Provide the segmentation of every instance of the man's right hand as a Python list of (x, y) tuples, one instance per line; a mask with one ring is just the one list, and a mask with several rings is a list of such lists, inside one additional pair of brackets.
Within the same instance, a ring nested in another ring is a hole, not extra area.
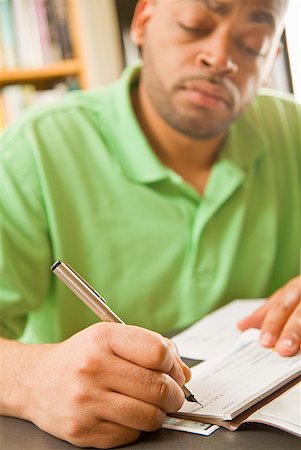
[(159, 334), (141, 328), (120, 324), (98, 323), (80, 332), (63, 342), (56, 344), (25, 346), (28, 353), (31, 346), (31, 361), (25, 371), (25, 379), (20, 379), (26, 394), (26, 404), (20, 409), (22, 417), (33, 422), (40, 428), (57, 437), (82, 447), (110, 448), (131, 442), (137, 439), (142, 431), (152, 431), (158, 429), (164, 421), (166, 412), (178, 411), (184, 400), (184, 395), (180, 387), (190, 378), (189, 369), (181, 361), (170, 343)]

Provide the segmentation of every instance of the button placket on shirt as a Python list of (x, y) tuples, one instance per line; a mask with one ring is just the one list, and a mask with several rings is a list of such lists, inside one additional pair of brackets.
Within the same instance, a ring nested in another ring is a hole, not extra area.
[(213, 220), (216, 213), (230, 198), (234, 193), (242, 184), (245, 178), (245, 174), (240, 168), (225, 160), (220, 162), (215, 168), (203, 198), (199, 204), (192, 224), (189, 247), (190, 245), (189, 259), (188, 264), (190, 276), (194, 278), (205, 277), (213, 277), (216, 270), (217, 257), (213, 249), (208, 248), (204, 239), (206, 239), (206, 227), (210, 226), (210, 221)]

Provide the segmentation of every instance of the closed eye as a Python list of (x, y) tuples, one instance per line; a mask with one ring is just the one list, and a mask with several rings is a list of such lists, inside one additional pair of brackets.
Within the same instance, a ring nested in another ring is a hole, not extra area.
[(261, 47), (260, 49), (249, 46), (245, 44), (240, 41), (237, 42), (240, 49), (247, 55), (254, 58), (258, 57), (262, 57), (266, 56), (266, 52), (263, 51)]
[(210, 29), (209, 29), (205, 27), (203, 28), (199, 27), (195, 27), (187, 26), (183, 24), (178, 22), (178, 26), (183, 30), (188, 33), (200, 36), (207, 35), (209, 32), (210, 34)]

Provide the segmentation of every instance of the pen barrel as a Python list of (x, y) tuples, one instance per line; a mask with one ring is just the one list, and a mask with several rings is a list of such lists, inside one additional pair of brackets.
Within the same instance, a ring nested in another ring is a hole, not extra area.
[(108, 322), (121, 323), (125, 323), (105, 304), (105, 300), (91, 287), (79, 276), (70, 268), (64, 263), (58, 264), (52, 269), (56, 276), (63, 281), (63, 283), (67, 285), (71, 291), (85, 303), (102, 321)]
[[(105, 299), (74, 270), (68, 264), (58, 261), (52, 265), (51, 269), (60, 280), (79, 298), (103, 321), (107, 322), (120, 323), (125, 324), (106, 304)], [(196, 401), (192, 394), (186, 386), (182, 386), (183, 393), (188, 401)]]
[(190, 390), (184, 385), (183, 387), (182, 385), (182, 390), (185, 396), (185, 398), (189, 397), (191, 394)]

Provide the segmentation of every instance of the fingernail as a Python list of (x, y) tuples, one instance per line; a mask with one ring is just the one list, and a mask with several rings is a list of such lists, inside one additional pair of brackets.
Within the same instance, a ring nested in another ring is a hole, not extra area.
[(267, 332), (262, 335), (260, 340), (262, 345), (266, 346), (271, 345), (273, 341), (273, 337), (271, 333), (269, 332)]
[(284, 349), (290, 350), (294, 348), (295, 344), (291, 339), (284, 339), (280, 341), (279, 346)]

